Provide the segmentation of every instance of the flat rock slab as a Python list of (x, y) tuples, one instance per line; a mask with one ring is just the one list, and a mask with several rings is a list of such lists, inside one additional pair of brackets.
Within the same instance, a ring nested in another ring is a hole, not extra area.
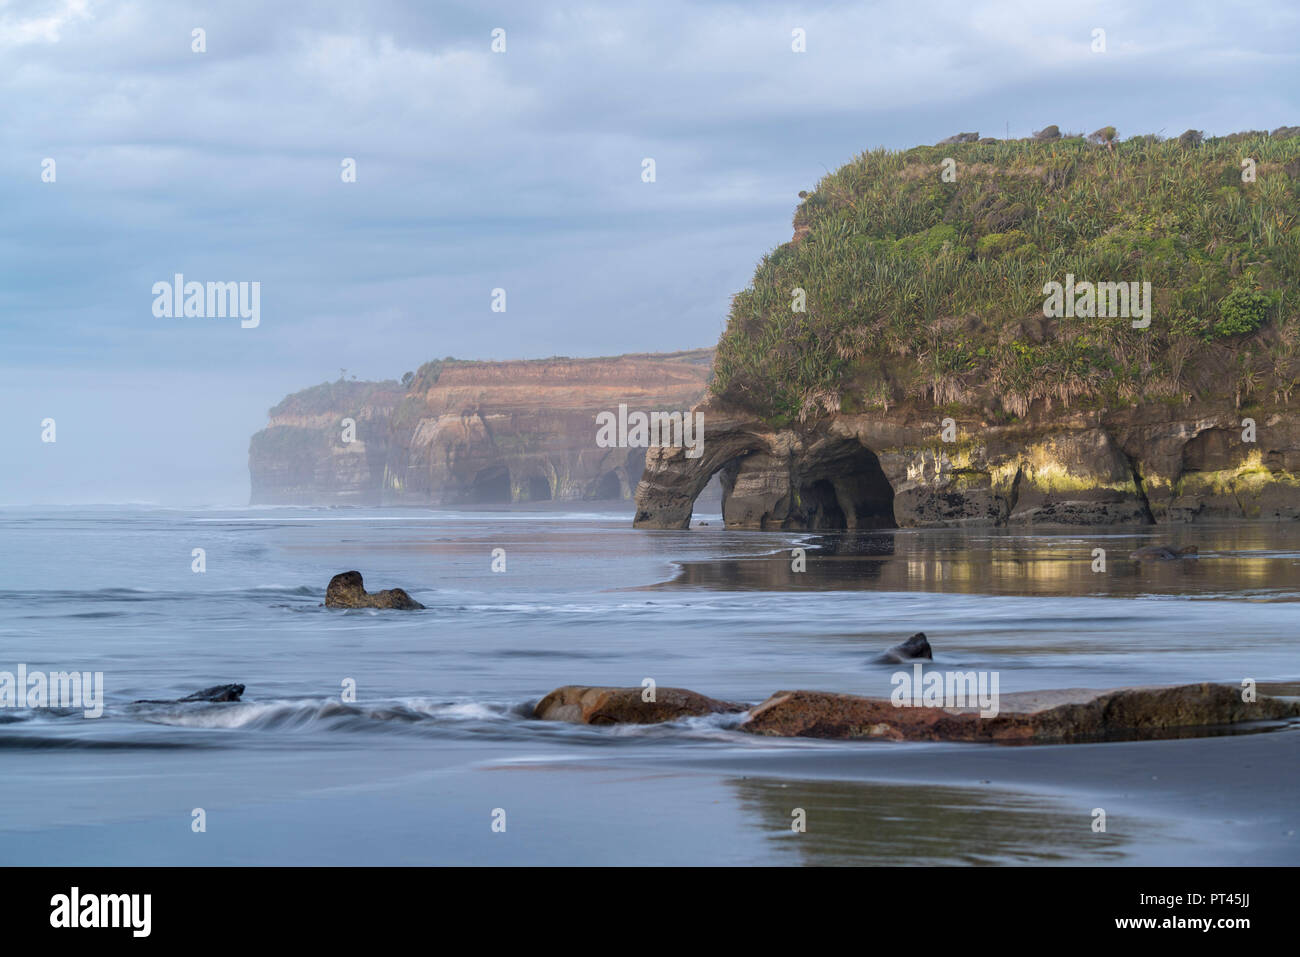
[(1243, 702), (1240, 687), (1205, 683), (1166, 687), (1143, 687), (1108, 690), (1074, 689), (1001, 695), (997, 716), (983, 718), (975, 708), (900, 707), (885, 699), (803, 690), (778, 692), (752, 709), (742, 731), (761, 735), (839, 739), (872, 738), (891, 740), (995, 741), (1059, 741), (1104, 739), (1109, 736), (1155, 735), (1186, 729), (1217, 727), (1252, 721), (1300, 717), (1300, 702), (1260, 694), (1255, 702)]
[(553, 691), (538, 702), (534, 710), (534, 717), (547, 720), (596, 725), (621, 724), (649, 724), (675, 720), (686, 717), (720, 713), (737, 713), (746, 710), (744, 705), (717, 700), (685, 689), (662, 687), (655, 688), (653, 701), (642, 701), (646, 688), (563, 686)]

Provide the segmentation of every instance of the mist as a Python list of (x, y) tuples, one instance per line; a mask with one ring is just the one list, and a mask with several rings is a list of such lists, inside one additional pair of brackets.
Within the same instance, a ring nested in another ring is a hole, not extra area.
[[(1256, 4), (1249, 18), (1210, 3), (990, 4), (702, 4), (633, 2), (616, 5), (317, 3), (223, 3), (63, 1), (0, 4), (0, 399), (3, 409), (0, 504), (142, 502), (170, 505), (241, 505), (248, 501), (247, 442), (283, 395), (326, 380), (398, 378), (428, 359), (587, 356), (712, 346), (724, 326), (730, 297), (748, 284), (757, 260), (789, 237), (798, 193), (864, 149), (932, 143), (960, 130), (1017, 138), (1052, 123), (1079, 133), (1114, 124), (1123, 136), (1200, 129), (1212, 134), (1300, 123), (1297, 10), (1283, 2)], [(156, 318), (151, 287), (179, 273), (196, 282), (260, 282), (262, 319), (255, 329), (229, 318)], [(508, 290), (507, 312), (489, 310), (494, 288)], [(807, 53), (791, 52), (793, 29), (806, 30)], [(1106, 30), (1106, 53), (1089, 49), (1096, 28)], [(490, 49), (495, 28), (506, 30), (505, 53)], [(655, 159), (655, 182), (642, 181), (643, 159)], [(52, 418), (57, 440), (41, 441)]]

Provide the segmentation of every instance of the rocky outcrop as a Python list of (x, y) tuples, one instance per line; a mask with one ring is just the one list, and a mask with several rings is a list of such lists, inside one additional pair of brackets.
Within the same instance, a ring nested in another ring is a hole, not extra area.
[(687, 352), (581, 359), (561, 358), (507, 362), (442, 361), (427, 364), (405, 382), (362, 383), (342, 381), (318, 386), (288, 397), (271, 411), (268, 427), (251, 438), (249, 460), (253, 504), (453, 505), (558, 500), (614, 500), (630, 498), (644, 465), (644, 448), (598, 447), (596, 415), (626, 405), (632, 410), (682, 412), (701, 399), (709, 377), (712, 349)]
[(876, 663), (900, 663), (919, 660), (932, 661), (932, 650), (925, 633), (918, 632), (903, 642), (889, 648), (875, 659)]
[(538, 719), (596, 725), (619, 724), (650, 724), (715, 713), (734, 713), (744, 711), (744, 706), (707, 697), (685, 689), (661, 687), (654, 689), (653, 701), (643, 700), (649, 693), (645, 688), (563, 686), (553, 691), (538, 702), (533, 714)]
[(789, 530), (986, 525), (1091, 525), (1173, 523), (1229, 518), (1298, 519), (1300, 510), (1300, 418), (1278, 412), (1258, 417), (1251, 443), (1238, 415), (1199, 409), (1144, 408), (1116, 414), (1077, 412), (1038, 416), (1010, 424), (996, 424), (967, 413), (949, 416), (932, 408), (901, 406), (882, 412), (829, 415), (808, 426), (777, 428), (712, 396), (696, 407), (704, 415), (704, 453), (692, 460), (680, 448), (651, 448), (636, 493), (636, 526), (648, 528), (687, 528), (694, 499), (715, 472), (721, 476), (724, 522), (728, 527)]
[(975, 708), (899, 707), (889, 700), (815, 691), (780, 691), (751, 710), (742, 731), (770, 736), (844, 739), (865, 738), (896, 740), (994, 741), (1057, 741), (1092, 740), (1116, 736), (1151, 736), (1231, 725), (1243, 722), (1300, 717), (1300, 702), (1265, 696), (1244, 703), (1241, 689), (1212, 683), (1169, 687), (1133, 688), (1103, 691), (1081, 689), (1001, 695), (997, 715), (982, 718)]
[[(994, 695), (996, 705), (983, 714), (978, 707), (909, 706), (892, 700), (821, 691), (779, 691), (750, 709), (739, 730), (765, 736), (852, 739), (1012, 742), (1063, 742), (1192, 734), (1248, 722), (1300, 718), (1296, 685), (1258, 685), (1257, 692), (1272, 690), (1289, 698), (1260, 693), (1247, 702), (1240, 687), (1206, 683), (1190, 685), (1102, 690), (1074, 689)], [(658, 688), (655, 702), (643, 701), (644, 688), (561, 686), (535, 705), (535, 718), (596, 725), (657, 723), (692, 716), (746, 711), (745, 706), (721, 701), (684, 689)]]
[(239, 702), (245, 689), (245, 684), (226, 684), (206, 688), (178, 699), (154, 700), (148, 699), (135, 701), (134, 704), (165, 704), (203, 702), (216, 703)]
[(329, 582), (324, 603), (326, 607), (337, 608), (364, 608), (414, 610), (425, 609), (423, 605), (413, 599), (400, 587), (367, 594), (364, 586), (362, 575), (356, 571), (348, 571), (334, 576)]

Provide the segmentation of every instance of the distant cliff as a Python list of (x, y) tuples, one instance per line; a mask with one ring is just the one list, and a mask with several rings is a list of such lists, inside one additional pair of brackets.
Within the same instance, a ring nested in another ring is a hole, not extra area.
[(597, 447), (595, 415), (616, 410), (621, 403), (638, 410), (684, 411), (701, 399), (707, 387), (713, 351), (707, 350), (585, 359), (558, 358), (499, 362), (443, 360), (427, 363), (404, 381), (324, 383), (289, 396), (271, 410), (267, 427), (252, 437), (249, 453), (252, 504), (463, 504), (553, 500), (628, 499), (644, 467), (645, 449)]

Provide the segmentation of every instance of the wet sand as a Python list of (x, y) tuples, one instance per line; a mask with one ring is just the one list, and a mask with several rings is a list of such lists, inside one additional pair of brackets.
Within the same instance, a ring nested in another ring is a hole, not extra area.
[[(1002, 692), (1183, 683), (1297, 680), (1296, 604), (1300, 557), (1294, 528), (1161, 529), (1202, 549), (1193, 565), (1111, 562), (1115, 576), (1090, 571), (1092, 547), (1123, 555), (1157, 535), (1152, 530), (1043, 533), (999, 530), (892, 533), (889, 553), (859, 553), (849, 540), (810, 554), (807, 573), (791, 577), (788, 551), (806, 536), (724, 530), (636, 533), (623, 513), (393, 514), (372, 510), (169, 513), (146, 511), (10, 515), (0, 648), (10, 666), (104, 670), (108, 709), (101, 720), (13, 713), (0, 726), (0, 862), (8, 864), (1113, 864), (1298, 864), (1300, 729), (1142, 742), (1021, 746), (758, 738), (723, 724), (592, 728), (523, 719), (523, 707), (563, 684), (635, 686), (644, 679), (750, 704), (786, 687), (888, 697), (893, 666), (872, 663), (881, 650), (922, 629), (931, 637), (936, 667), (999, 671)], [(346, 568), (364, 569), (368, 584), (405, 587), (428, 612), (335, 612), (320, 606), (326, 581)], [(246, 702), (208, 714), (139, 712), (133, 700), (173, 698), (228, 680), (247, 684)], [(209, 574), (195, 577), (186, 556), (196, 540), (209, 547)], [(357, 679), (356, 713), (337, 708), (342, 679)], [(509, 549), (509, 572), (490, 571), (495, 547)], [(207, 832), (191, 831), (192, 809), (206, 810)], [(791, 831), (793, 809), (807, 812), (807, 833)], [(491, 830), (494, 808), (508, 813), (506, 833)], [(1104, 834), (1091, 830), (1096, 807), (1109, 814)], [(859, 574), (864, 562), (884, 563), (879, 577)]]

